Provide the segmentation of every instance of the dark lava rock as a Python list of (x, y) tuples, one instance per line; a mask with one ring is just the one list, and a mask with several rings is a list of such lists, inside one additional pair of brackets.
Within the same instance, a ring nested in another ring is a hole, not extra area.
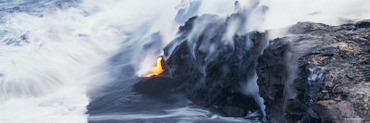
[[(161, 77), (145, 79), (134, 85), (134, 91), (149, 97), (165, 97), (169, 93), (184, 93), (192, 102), (192, 104), (209, 109), (223, 116), (240, 117), (244, 117), (258, 121), (264, 120), (264, 114), (262, 101), (258, 94), (258, 87), (256, 83), (256, 79), (257, 75), (255, 69), (258, 57), (262, 52), (267, 43), (266, 34), (258, 32), (247, 32), (245, 26), (240, 26), (246, 24), (248, 11), (239, 9), (236, 1), (236, 12), (226, 18), (215, 15), (207, 14), (200, 16), (195, 16), (184, 22), (182, 22), (197, 11), (187, 11), (185, 8), (180, 10), (176, 19), (177, 23), (183, 24), (179, 29), (178, 35), (164, 50), (164, 56), (166, 58), (166, 69)], [(268, 7), (259, 7), (257, 1), (251, 9), (261, 9), (265, 11)], [(200, 0), (189, 7), (197, 8), (200, 4)], [(176, 84), (169, 85), (173, 79)], [(164, 87), (153, 84), (165, 85)]]
[(302, 34), (310, 32), (316, 30), (324, 29), (328, 27), (329, 26), (321, 23), (312, 23), (302, 22), (298, 22), (298, 23), (294, 25), (290, 28), (289, 28), (288, 32), (294, 34)]
[(164, 49), (165, 57), (168, 58), (166, 62), (168, 67), (165, 71), (164, 76), (179, 80), (182, 84), (176, 89), (182, 91), (192, 100), (194, 104), (206, 107), (224, 116), (242, 117), (247, 115), (252, 112), (259, 112), (261, 118), (263, 117), (261, 108), (256, 100), (255, 96), (259, 96), (257, 91), (255, 95), (245, 92), (246, 86), (251, 79), (256, 76), (255, 68), (258, 55), (262, 52), (263, 46), (266, 42), (264, 33), (254, 32), (246, 34), (236, 34), (229, 39), (225, 39), (224, 36), (227, 30), (227, 26), (231, 21), (240, 20), (239, 22), (245, 22), (245, 17), (241, 14), (234, 14), (227, 18), (223, 18), (213, 15), (205, 15), (198, 17), (194, 17), (185, 23), (185, 25), (180, 27), (179, 37), (173, 41)]
[(366, 20), (365, 20), (357, 22), (356, 25), (357, 28), (370, 28), (370, 19)]
[(261, 96), (265, 99), (267, 118), (269, 122), (365, 122), (370, 120), (370, 57), (370, 32), (369, 19), (352, 24), (348, 24), (339, 26), (331, 26), (319, 23), (301, 22), (294, 25), (289, 29), (290, 35), (285, 37), (272, 40), (258, 60), (257, 72), (259, 77), (258, 81)]

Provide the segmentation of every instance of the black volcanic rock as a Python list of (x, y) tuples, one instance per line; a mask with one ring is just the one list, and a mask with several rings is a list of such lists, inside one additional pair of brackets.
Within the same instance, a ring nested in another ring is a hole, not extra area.
[[(180, 36), (169, 44), (164, 50), (167, 60), (168, 69), (165, 71), (164, 75), (181, 81), (182, 85), (177, 89), (184, 91), (188, 97), (192, 100), (194, 104), (200, 105), (208, 108), (225, 116), (231, 116), (240, 117), (245, 116), (252, 112), (258, 112), (262, 117), (262, 111), (254, 96), (259, 95), (249, 95), (244, 91), (249, 80), (256, 76), (255, 69), (257, 57), (263, 48), (265, 37), (265, 33), (254, 32), (240, 35), (236, 34), (229, 39), (223, 38), (227, 30), (227, 24), (237, 19), (245, 22), (245, 17), (240, 14), (235, 14), (226, 19), (213, 15), (204, 15), (199, 17), (195, 17), (186, 22), (184, 26), (181, 26), (179, 32)], [(253, 47), (247, 47), (247, 45), (253, 45)]]
[(357, 28), (370, 28), (370, 19), (366, 20), (365, 20), (357, 22), (355, 25)]
[(257, 69), (259, 78), (260, 94), (265, 100), (267, 117), (270, 122), (362, 122), (370, 121), (370, 73), (370, 32), (369, 19), (352, 24), (347, 24), (339, 26), (331, 26), (319, 23), (301, 22), (294, 25), (289, 29), (290, 35), (286, 37), (280, 38), (270, 41), (269, 45), (265, 50), (263, 54), (259, 57)]

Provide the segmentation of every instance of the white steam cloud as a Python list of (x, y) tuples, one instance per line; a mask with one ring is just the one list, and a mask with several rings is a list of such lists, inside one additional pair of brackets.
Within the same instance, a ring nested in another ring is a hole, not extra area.
[(364, 19), (370, 19), (370, 2), (367, 0), (262, 0), (261, 3), (268, 6), (269, 10), (266, 16), (265, 22), (262, 29), (271, 29), (282, 28), (296, 23), (300, 21), (307, 21), (318, 22), (327, 24), (332, 25), (337, 25), (351, 22), (352, 21), (356, 21)]

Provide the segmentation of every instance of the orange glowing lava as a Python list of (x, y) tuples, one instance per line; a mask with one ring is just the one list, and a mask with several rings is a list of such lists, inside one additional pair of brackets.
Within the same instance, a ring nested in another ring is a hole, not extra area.
[(156, 66), (152, 68), (151, 69), (151, 73), (150, 73), (146, 75), (144, 75), (144, 77), (148, 77), (157, 76), (163, 73), (164, 69), (163, 71), (162, 61), (163, 57), (159, 56), (161, 57), (158, 57), (157, 62), (157, 66)]

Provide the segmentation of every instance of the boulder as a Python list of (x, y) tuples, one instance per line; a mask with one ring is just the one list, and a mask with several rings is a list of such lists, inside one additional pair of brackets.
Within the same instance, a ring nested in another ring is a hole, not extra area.
[(331, 26), (319, 23), (305, 22), (301, 22), (294, 25), (289, 29), (289, 35), (284, 37), (278, 38), (270, 41), (268, 46), (258, 60), (257, 70), (261, 96), (265, 99), (267, 117), (270, 122), (317, 122), (364, 122), (370, 120), (370, 104), (369, 100), (370, 94), (370, 34), (369, 19), (352, 24), (348, 24), (337, 26)]

